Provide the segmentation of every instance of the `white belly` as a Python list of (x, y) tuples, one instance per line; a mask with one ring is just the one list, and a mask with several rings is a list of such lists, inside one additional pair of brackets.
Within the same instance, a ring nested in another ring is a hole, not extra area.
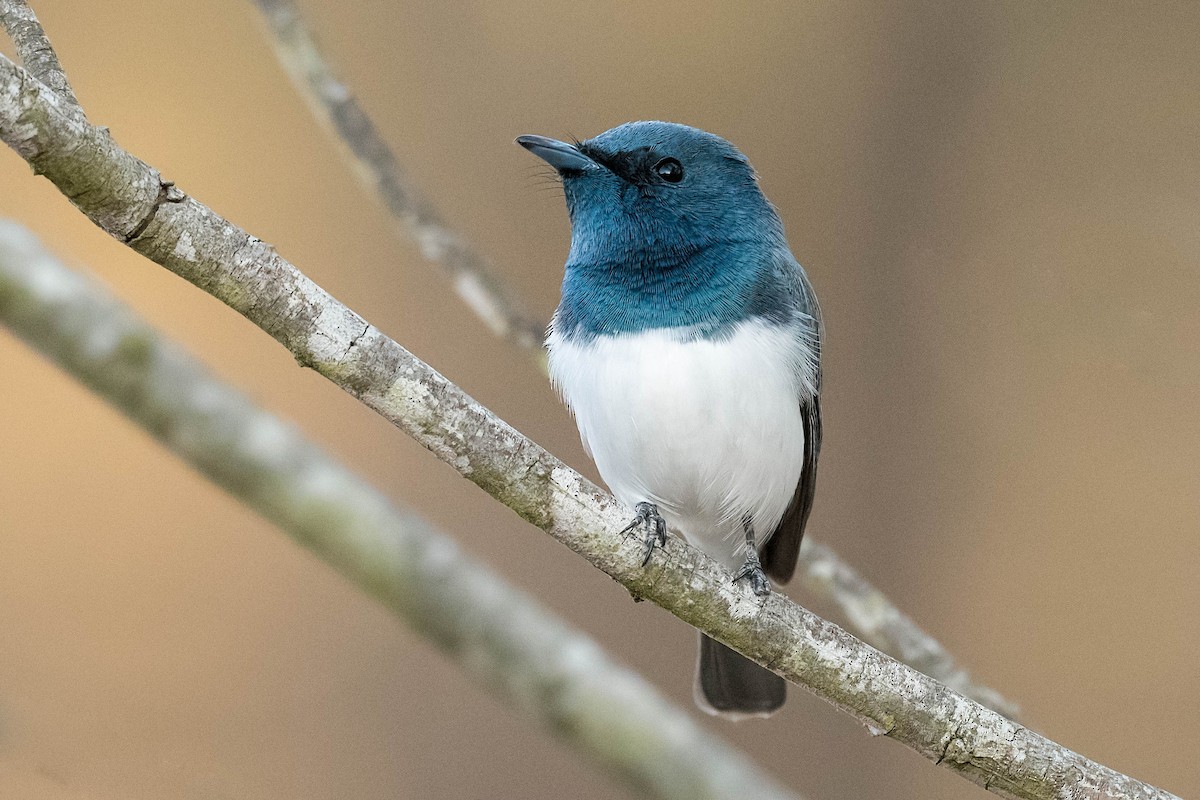
[(654, 502), (670, 525), (711, 556), (733, 569), (744, 559), (742, 519), (752, 517), (760, 545), (778, 524), (793, 497), (803, 465), (804, 429), (800, 409), (801, 398), (811, 391), (813, 354), (793, 330), (752, 321), (743, 323), (727, 339), (682, 341), (678, 330), (660, 329), (642, 333), (601, 337), (588, 341), (566, 339), (552, 331), (548, 341), (551, 378), (575, 416), (584, 443), (613, 494), (629, 506), (642, 501)]

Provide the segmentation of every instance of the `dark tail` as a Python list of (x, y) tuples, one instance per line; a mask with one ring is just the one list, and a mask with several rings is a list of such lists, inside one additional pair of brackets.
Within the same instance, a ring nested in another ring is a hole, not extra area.
[(786, 698), (786, 682), (780, 677), (719, 642), (701, 633), (697, 678), (695, 688), (695, 699), (700, 708), (709, 713), (733, 718), (768, 717), (782, 706)]

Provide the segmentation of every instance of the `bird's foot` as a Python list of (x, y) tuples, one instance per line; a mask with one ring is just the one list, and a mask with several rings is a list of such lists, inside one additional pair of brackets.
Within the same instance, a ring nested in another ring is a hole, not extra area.
[(770, 595), (771, 589), (770, 583), (763, 570), (758, 556), (755, 550), (750, 547), (743, 566), (739, 572), (734, 575), (734, 583), (747, 578), (753, 592), (757, 595), (762, 596)]
[(647, 502), (639, 502), (634, 507), (636, 515), (633, 521), (619, 532), (624, 535), (640, 525), (649, 525), (649, 530), (644, 539), (642, 564), (643, 568), (649, 561), (656, 546), (664, 546), (666, 542), (666, 522), (660, 514), (655, 504)]

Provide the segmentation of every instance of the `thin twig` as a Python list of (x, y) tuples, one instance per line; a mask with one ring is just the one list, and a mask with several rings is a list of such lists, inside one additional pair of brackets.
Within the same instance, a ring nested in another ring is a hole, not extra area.
[(148, 325), (94, 281), (61, 265), (22, 227), (0, 219), (0, 322), (122, 411), (204, 475), (230, 491), (396, 613), (509, 705), (536, 717), (542, 725), (647, 795), (667, 799), (764, 797), (796, 800), (741, 754), (701, 728), (633, 672), (614, 663), (597, 644), (457, 548), (454, 542), (416, 515), (393, 508), (384, 497), (285, 423), (253, 405), (248, 398), (211, 375), (200, 363)]
[(326, 123), (354, 161), (354, 173), (375, 190), (403, 233), (417, 243), (424, 258), (443, 267), (461, 300), (495, 333), (529, 352), (539, 363), (545, 363), (541, 345), (545, 326), (531, 318), (516, 295), (496, 276), (494, 267), (463, 236), (451, 229), (426, 197), (403, 174), (396, 158), (365, 111), (328, 65), (295, 8), (289, 0), (255, 0), (270, 28), (277, 56), (317, 117)]
[(24, 0), (0, 0), (0, 24), (6, 31), (16, 47), (19, 56), (26, 69), (82, 113), (82, 108), (77, 99), (53, 48), (42, 26), (32, 10)]
[[(345, 84), (337, 77), (292, 0), (253, 0), (266, 19), (278, 57), (308, 105), (353, 158), (354, 172), (379, 194), (382, 202), (401, 223), (400, 231), (416, 240), (428, 258), (444, 263), (461, 298), (497, 333), (529, 351), (544, 372), (546, 361), (540, 342), (542, 326), (532, 322), (518, 307), (513, 294), (483, 256), (469, 247), (463, 238), (448, 228), (426, 198), (401, 174), (397, 158)], [(968, 696), (1014, 719), (1019, 707), (989, 687), (973, 682), (969, 674), (942, 646), (828, 548), (810, 539), (803, 548), (798, 570), (805, 586), (813, 593), (832, 600), (846, 613), (851, 628), (873, 644)], [(440, 242), (453, 244), (442, 249)]]
[[(1031, 799), (1128, 798), (1166, 800), (1175, 796), (1097, 763), (1015, 723), (876, 650), (777, 593), (761, 598), (706, 556), (679, 539), (673, 539), (643, 568), (639, 535), (618, 536), (631, 511), (490, 412), (441, 375), (328, 294), (267, 245), (183, 193), (171, 197), (159, 173), (117, 146), (105, 133), (64, 109), (56, 96), (8, 59), (0, 57), (0, 137), (67, 194), (81, 211), (129, 246), (223, 301), (282, 343), (302, 364), (316, 370), (372, 408), (489, 493), (624, 585), (634, 596), (649, 599), (695, 627), (825, 699), (870, 727), (999, 795)], [(84, 194), (73, 191), (80, 181), (93, 188)]]

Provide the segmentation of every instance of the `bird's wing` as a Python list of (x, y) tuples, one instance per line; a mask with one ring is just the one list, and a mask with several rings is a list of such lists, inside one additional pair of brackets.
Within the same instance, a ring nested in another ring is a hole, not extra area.
[(817, 465), (821, 442), (822, 430), (819, 395), (800, 404), (805, 431), (805, 450), (802, 472), (790, 505), (774, 534), (768, 539), (761, 551), (761, 563), (768, 576), (781, 583), (787, 583), (794, 573), (806, 523), (811, 512), (815, 493)]
[(815, 493), (817, 468), (822, 436), (820, 397), (821, 370), (820, 361), (822, 326), (820, 310), (813, 291), (802, 268), (792, 260), (795, 267), (793, 288), (797, 291), (800, 311), (811, 321), (811, 328), (805, 328), (803, 333), (812, 348), (815, 362), (811, 396), (801, 396), (800, 407), (804, 429), (804, 456), (801, 474), (790, 505), (779, 525), (761, 549), (761, 560), (765, 573), (780, 583), (786, 583), (793, 577), (806, 524), (811, 512)]

